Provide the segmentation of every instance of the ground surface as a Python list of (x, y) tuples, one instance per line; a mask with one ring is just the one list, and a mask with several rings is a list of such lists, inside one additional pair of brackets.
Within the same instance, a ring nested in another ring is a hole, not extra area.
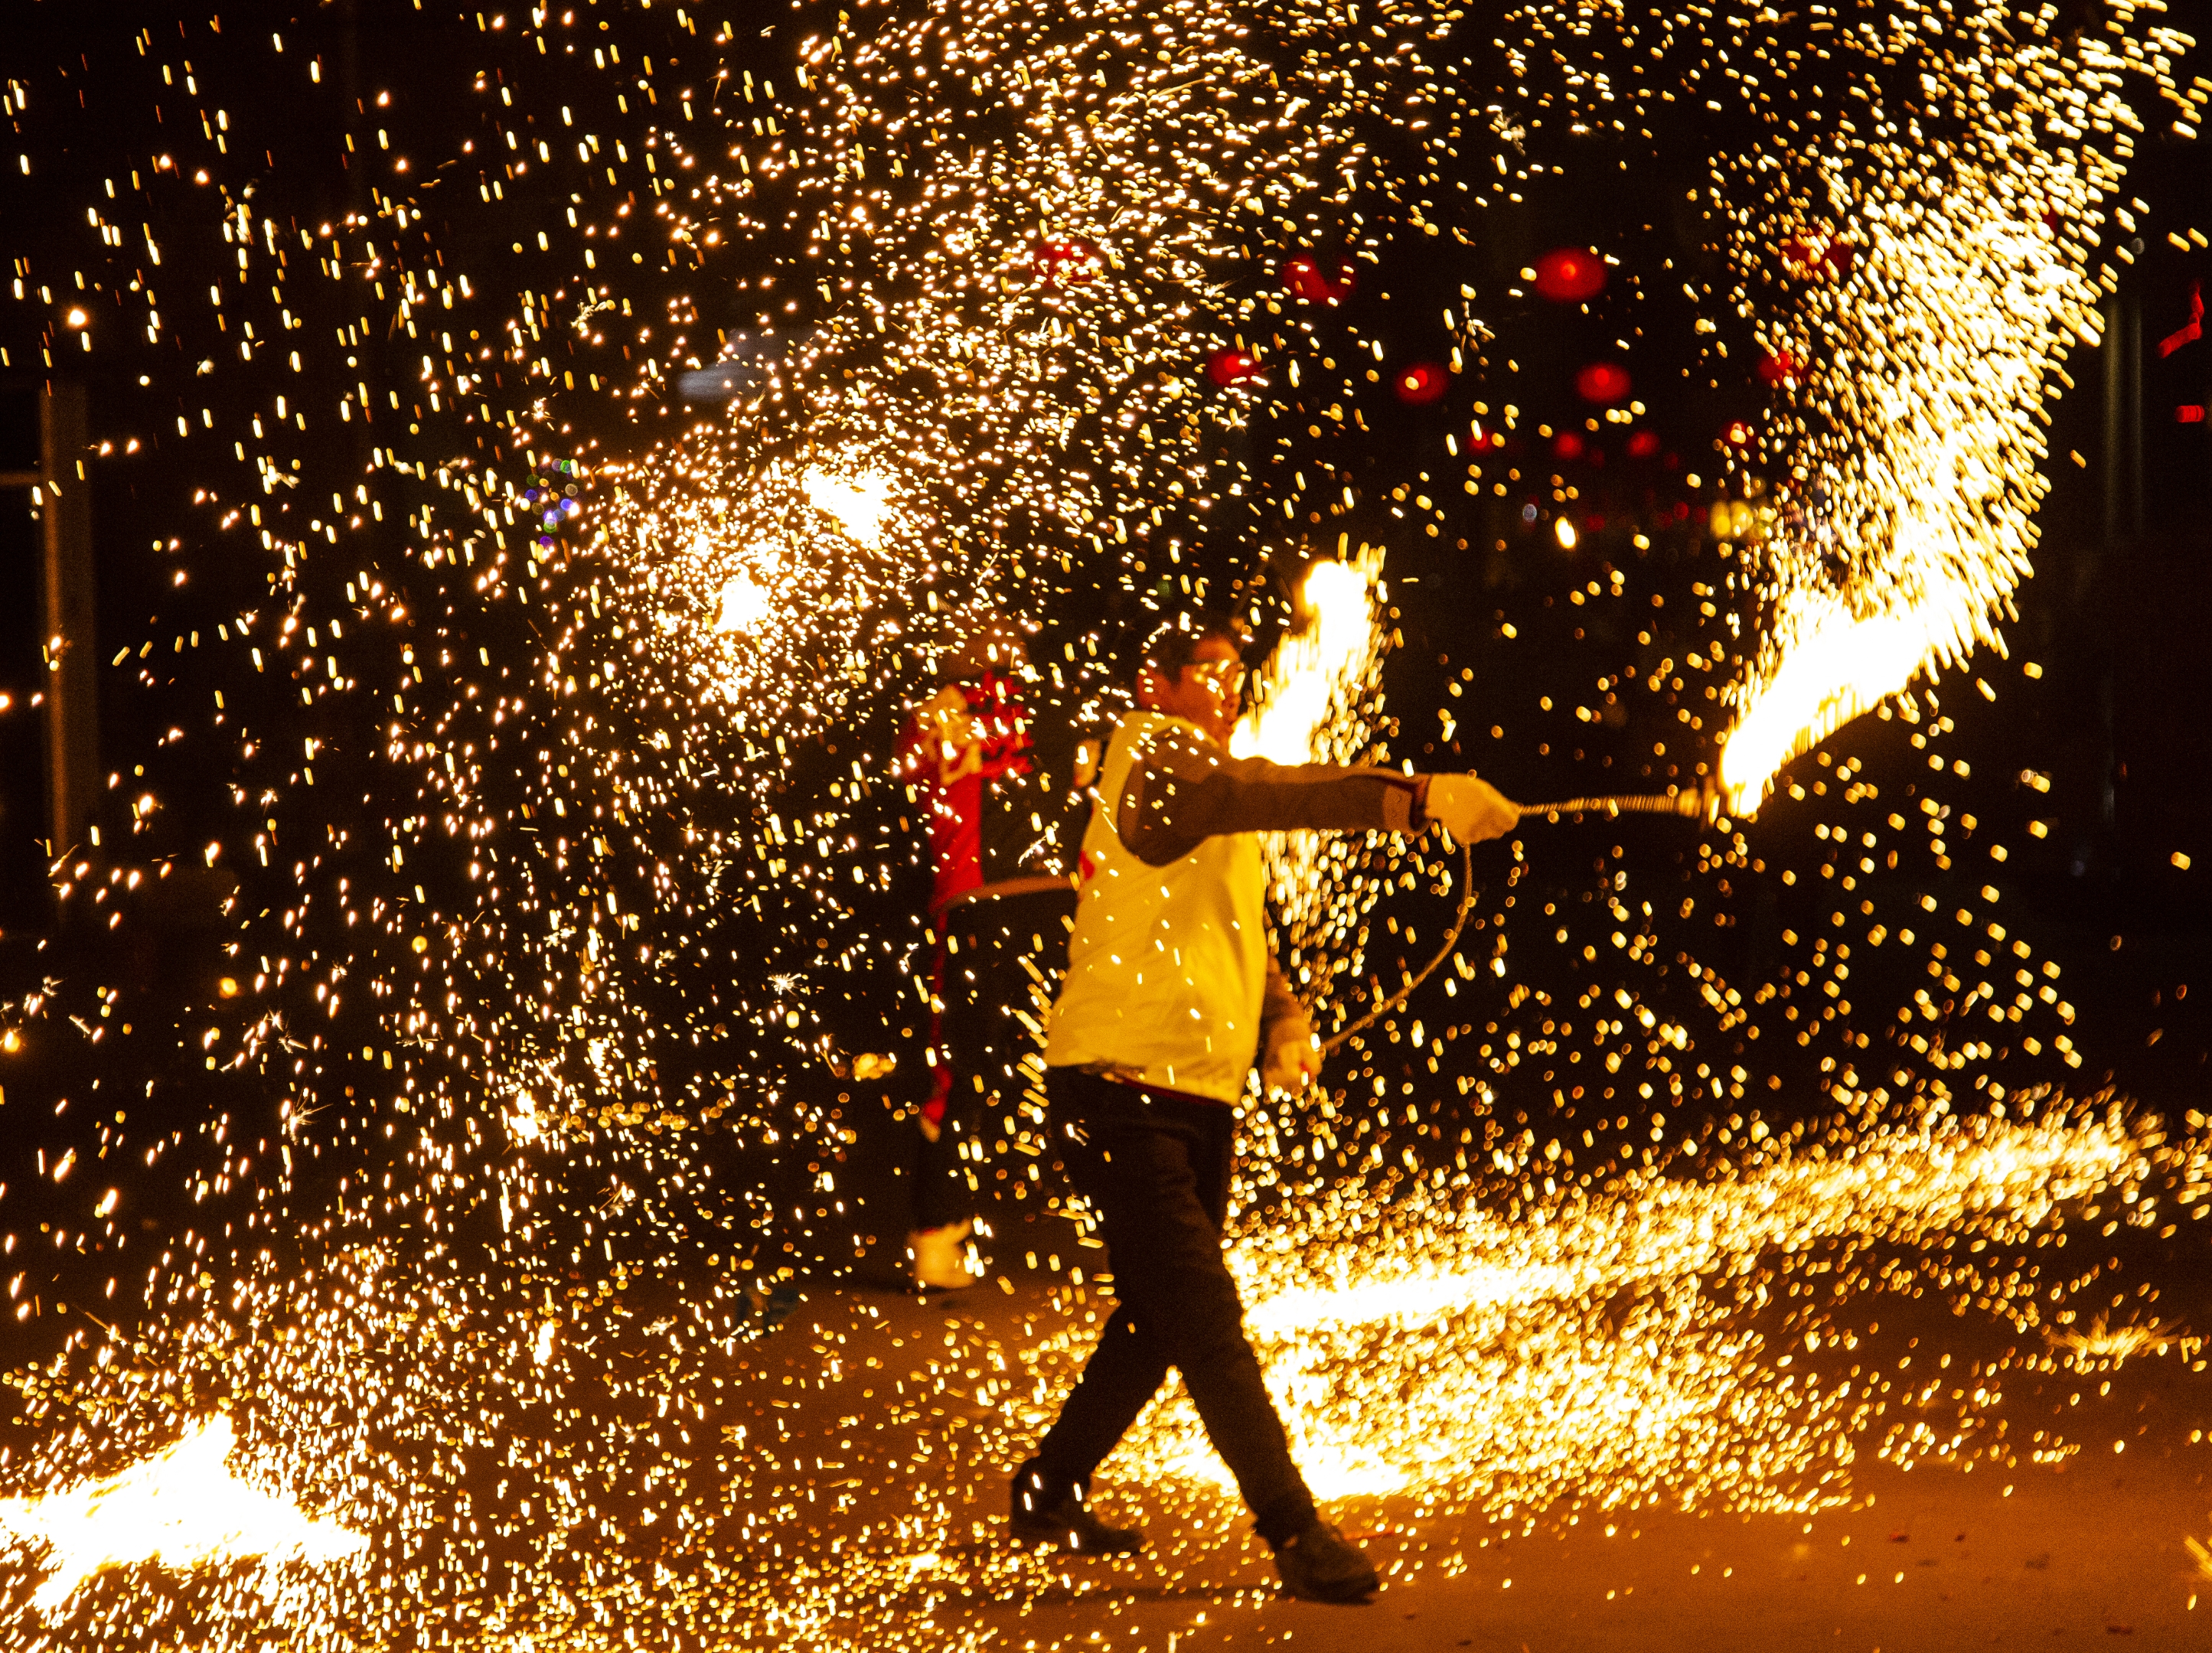
[[(728, 1409), (777, 1460), (784, 1486), (810, 1487), (812, 1543), (877, 1542), (902, 1512), (929, 1507), (974, 1540), (932, 1554), (879, 1620), (823, 1627), (860, 1636), (898, 1624), (910, 1644), (1195, 1650), (1284, 1644), (1325, 1653), (1396, 1650), (1769, 1649), (1945, 1650), (1976, 1647), (2202, 1647), (2211, 1644), (2212, 1577), (2199, 1575), (2185, 1540), (2212, 1536), (2212, 1382), (2186, 1349), (2040, 1370), (2050, 1345), (1929, 1301), (1872, 1297), (1858, 1305), (1862, 1364), (2011, 1371), (1976, 1425), (1976, 1440), (2061, 1441), (2055, 1462), (1923, 1459), (1908, 1470), (1877, 1458), (1879, 1430), (1857, 1437), (1844, 1502), (1805, 1512), (1552, 1508), (1503, 1518), (1463, 1498), (1338, 1500), (1328, 1513), (1366, 1543), (1389, 1581), (1365, 1607), (1325, 1607), (1279, 1598), (1266, 1552), (1215, 1490), (1129, 1484), (1109, 1461), (1096, 1495), (1103, 1513), (1145, 1528), (1152, 1549), (1126, 1562), (1073, 1560), (1007, 1573), (1003, 1520), (1006, 1474), (1030, 1447), (1029, 1426), (1003, 1406), (996, 1362), (1096, 1312), (1102, 1297), (1017, 1270), (966, 1292), (922, 1299), (878, 1288), (810, 1291), (777, 1333), (753, 1346)], [(2178, 1276), (2169, 1301), (2188, 1297), (2189, 1257), (2170, 1246), (2143, 1265)], [(836, 1349), (838, 1379), (820, 1388), (823, 1347)], [(936, 1362), (933, 1389), (907, 1378)]]

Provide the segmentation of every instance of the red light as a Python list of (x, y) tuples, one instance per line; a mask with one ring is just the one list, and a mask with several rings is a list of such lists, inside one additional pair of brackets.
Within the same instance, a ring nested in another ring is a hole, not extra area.
[(1572, 460), (1580, 458), (1584, 452), (1584, 444), (1581, 435), (1572, 431), (1565, 431), (1559, 434), (1553, 445), (1553, 450), (1556, 457), (1565, 460)]
[(1856, 259), (1856, 247), (1840, 238), (1814, 234), (1790, 238), (1780, 249), (1782, 259), (1789, 273), (1802, 279), (1817, 278), (1832, 273), (1838, 277), (1848, 273)]
[(1399, 372), (1395, 380), (1395, 392), (1401, 401), (1415, 404), (1433, 402), (1442, 396), (1448, 386), (1449, 375), (1440, 364), (1425, 362), (1413, 363)]
[(1247, 352), (1231, 349), (1222, 349), (1211, 353), (1206, 364), (1207, 377), (1217, 386), (1224, 387), (1256, 380), (1260, 376), (1257, 361)]
[(2160, 340), (2158, 349), (2161, 358), (2170, 356), (2183, 346), (2202, 337), (2202, 325), (2205, 310), (2200, 283), (2192, 283), (2189, 319), (2181, 328)]
[(1340, 262), (1327, 268), (1320, 259), (1311, 254), (1298, 254), (1287, 260), (1283, 270), (1284, 283), (1295, 298), (1310, 302), (1337, 302), (1351, 291), (1353, 283), (1353, 272), (1349, 264)]
[(1771, 385), (1795, 384), (1800, 370), (1800, 364), (1790, 352), (1784, 351), (1762, 356), (1756, 368), (1757, 374), (1761, 380)]
[(1735, 421), (1728, 426), (1725, 435), (1726, 441), (1730, 445), (1741, 447), (1748, 445), (1753, 435), (1751, 427), (1742, 421)]
[(2207, 417), (2207, 408), (2202, 404), (2182, 404), (2176, 408), (2176, 417), (2178, 422), (2185, 423), (2203, 423)]
[(1587, 366), (1577, 374), (1576, 383), (1577, 392), (1584, 400), (1602, 405), (1615, 404), (1626, 398), (1631, 389), (1631, 378), (1626, 368), (1613, 362), (1600, 362)]
[(1079, 237), (1040, 240), (1033, 249), (1032, 265), (1038, 276), (1048, 282), (1080, 283), (1091, 280), (1104, 265), (1097, 246)]
[(1658, 452), (1661, 445), (1656, 433), (1648, 429), (1635, 431), (1627, 441), (1626, 450), (1630, 456), (1640, 459), (1648, 458)]
[(1601, 291), (1607, 281), (1604, 262), (1595, 254), (1580, 248), (1558, 248), (1546, 253), (1535, 264), (1534, 286), (1542, 296), (1558, 302), (1577, 302), (1588, 300)]

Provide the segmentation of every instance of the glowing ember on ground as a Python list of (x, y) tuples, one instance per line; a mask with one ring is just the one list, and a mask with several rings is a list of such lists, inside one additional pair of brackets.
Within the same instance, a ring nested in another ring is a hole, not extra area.
[(179, 1572), (222, 1561), (258, 1559), (271, 1566), (294, 1562), (320, 1565), (358, 1554), (367, 1541), (332, 1522), (310, 1517), (293, 1504), (234, 1476), (227, 1464), (235, 1442), (229, 1418), (220, 1413), (193, 1425), (178, 1443), (111, 1477), (33, 1497), (0, 1500), (0, 1528), (22, 1543), (43, 1547), (47, 1576), (31, 1600), (45, 1613), (61, 1609), (83, 1583), (102, 1569), (150, 1562)]
[[(1543, 1503), (1583, 1492), (1601, 1504), (1670, 1488), (1670, 1497), (1733, 1507), (1808, 1507), (1838, 1496), (1833, 1478), (1816, 1474), (1793, 1491), (1789, 1474), (1838, 1455), (1837, 1439), (1852, 1431), (1848, 1386), (1825, 1396), (1810, 1384), (1784, 1383), (1763, 1336), (1745, 1331), (1735, 1281), (1751, 1281), (1765, 1259), (1843, 1247), (1921, 1246), (1975, 1234), (2043, 1228), (2065, 1202), (2128, 1184), (2142, 1170), (2141, 1146), (2111, 1126), (2002, 1127), (1979, 1121), (1867, 1137), (1846, 1162), (1783, 1150), (1725, 1180), (1688, 1184), (1655, 1176), (1621, 1177), (1600, 1199), (1541, 1194), (1511, 1219), (1496, 1214), (1495, 1199), (1420, 1189), (1393, 1208), (1373, 1208), (1322, 1188), (1308, 1191), (1316, 1214), (1277, 1220), (1238, 1253), (1251, 1331), (1266, 1352), (1270, 1383), (1302, 1424), (1300, 1461), (1328, 1497), (1489, 1483), (1493, 1503)], [(1158, 1407), (1134, 1449), (1137, 1462), (1228, 1486), (1187, 1401)], [(1627, 1293), (1636, 1306), (1612, 1328), (1600, 1326), (1600, 1307)], [(1301, 1231), (1289, 1252), (1275, 1249), (1285, 1225)], [(1376, 1238), (1332, 1240), (1339, 1228)]]

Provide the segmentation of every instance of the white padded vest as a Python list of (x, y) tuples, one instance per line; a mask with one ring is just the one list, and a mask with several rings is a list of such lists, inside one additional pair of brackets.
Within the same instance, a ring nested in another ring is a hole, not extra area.
[(1255, 834), (1217, 835), (1168, 866), (1149, 867), (1121, 844), (1115, 821), (1132, 765), (1155, 734), (1183, 720), (1142, 710), (1122, 722), (1106, 749), (1094, 808), (1082, 842), (1079, 898), (1064, 984), (1051, 1012), (1046, 1057), (1048, 1067), (1103, 1067), (1146, 1083), (1232, 1103), (1243, 1095), (1257, 1053), (1267, 966), (1264, 866)]

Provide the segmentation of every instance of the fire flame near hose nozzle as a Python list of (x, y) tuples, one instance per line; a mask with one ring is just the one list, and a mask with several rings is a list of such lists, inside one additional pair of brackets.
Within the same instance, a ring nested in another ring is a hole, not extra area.
[[(1856, 253), (1839, 281), (1802, 287), (1767, 343), (1808, 366), (1790, 379), (1767, 428), (1762, 469), (1787, 463), (1786, 511), (1747, 568), (1768, 602), (1757, 654), (1740, 687), (1719, 771), (1729, 811), (1751, 814), (1784, 764), (1853, 719), (1982, 646), (2003, 651), (1996, 628), (2030, 567), (2049, 443), (2039, 412), (2067, 349), (2099, 342), (2100, 291), (2087, 254), (2115, 176), (2093, 152), (2029, 141), (1943, 154), (1927, 210), (1907, 216), (1859, 215), (1851, 228)], [(1852, 160), (1818, 148), (1807, 155), (1806, 203), (1850, 198)], [(1737, 257), (1753, 268), (1773, 226), (1737, 230)], [(2043, 47), (2009, 66), (2064, 82)]]
[[(1284, 637), (1255, 677), (1251, 708), (1232, 734), (1231, 751), (1239, 757), (1258, 756), (1286, 764), (1364, 762), (1375, 732), (1370, 697), (1378, 679), (1387, 634), (1383, 616), (1382, 547), (1346, 545), (1338, 558), (1310, 563), (1297, 589), (1301, 625)], [(1322, 972), (1310, 985), (1316, 999), (1329, 997), (1329, 976), (1350, 957), (1342, 944), (1377, 894), (1370, 882), (1357, 877), (1357, 842), (1317, 833), (1266, 834), (1264, 849), (1271, 892), (1287, 951)]]

